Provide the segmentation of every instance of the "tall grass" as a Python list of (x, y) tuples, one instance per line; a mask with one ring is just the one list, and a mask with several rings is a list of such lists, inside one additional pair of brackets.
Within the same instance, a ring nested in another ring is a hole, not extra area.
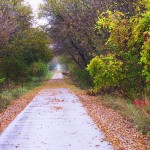
[(0, 112), (4, 111), (10, 104), (13, 100), (17, 99), (28, 91), (26, 88), (25, 88), (19, 87), (21, 88), (9, 89), (5, 90), (0, 92)]
[(31, 81), (25, 82), (23, 88), (22, 86), (18, 86), (11, 88), (6, 88), (1, 90), (0, 93), (0, 112), (4, 111), (10, 104), (12, 101), (17, 99), (23, 95), (24, 94), (28, 92), (32, 89), (33, 89), (39, 86), (45, 81), (49, 80), (53, 75), (54, 73), (49, 71), (45, 77), (33, 77), (29, 80)]
[(102, 96), (102, 101), (107, 107), (111, 107), (112, 109), (116, 110), (124, 117), (128, 120), (132, 122), (137, 128), (140, 131), (145, 134), (150, 138), (150, 104), (149, 100), (146, 101), (146, 105), (144, 106), (135, 106), (131, 100), (125, 99), (116, 96), (104, 95), (106, 96)]

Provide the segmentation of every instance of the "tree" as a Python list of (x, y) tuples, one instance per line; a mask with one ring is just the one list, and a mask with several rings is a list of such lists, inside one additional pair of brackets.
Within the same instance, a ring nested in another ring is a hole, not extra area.
[(5, 78), (7, 82), (8, 81), (11, 80), (15, 82), (24, 82), (30, 75), (31, 71), (31, 67), (33, 63), (38, 62), (48, 63), (52, 58), (52, 55), (49, 46), (50, 41), (47, 35), (42, 29), (38, 28), (34, 28), (30, 25), (32, 25), (32, 17), (33, 19), (31, 7), (24, 5), (23, 0), (11, 0), (7, 1), (1, 0), (0, 3), (0, 25), (1, 23), (0, 30), (3, 32), (0, 32), (0, 78)]
[(8, 0), (10, 1), (1, 0), (0, 3), (0, 62), (3, 55), (5, 53), (4, 50), (7, 45), (13, 38), (14, 37), (20, 32), (24, 30), (29, 28), (31, 26), (31, 22), (32, 16), (31, 17), (32, 12), (31, 8), (28, 6), (23, 5), (23, 0)]
[[(113, 11), (115, 12), (109, 11), (103, 12), (99, 17), (97, 23), (97, 28), (101, 34), (104, 31), (109, 35), (105, 43), (107, 50), (100, 57), (96, 57), (92, 59), (87, 69), (88, 69), (92, 77), (94, 77), (95, 87), (99, 86), (99, 90), (106, 87), (108, 88), (111, 86), (116, 86), (116, 84), (111, 81), (112, 85), (107, 83), (107, 82), (111, 83), (107, 76), (109, 75), (110, 79), (117, 81), (121, 76), (123, 80), (120, 80), (120, 82), (117, 82), (117, 87), (127, 95), (131, 96), (133, 92), (135, 92), (141, 96), (145, 91), (146, 86), (149, 85), (149, 77), (150, 72), (149, 65), (149, 28), (150, 18), (149, 11), (150, 1), (144, 0), (141, 4), (137, 4), (137, 13), (133, 16), (129, 17), (125, 14), (119, 11)], [(105, 64), (102, 62), (107, 58), (107, 61), (110, 60), (105, 56), (114, 55), (114, 60), (121, 63), (121, 73), (119, 70), (113, 74), (114, 69), (118, 66), (112, 64), (114, 62), (108, 62)], [(95, 62), (98, 65), (95, 68)], [(105, 77), (105, 71), (108, 74)]]
[[(102, 49), (104, 51), (108, 49), (105, 45), (105, 40), (109, 35), (105, 33), (103, 34), (99, 34), (95, 28), (95, 24), (98, 17), (100, 13), (108, 9), (113, 10), (117, 9), (120, 10), (120, 9), (124, 12), (128, 14), (128, 16), (133, 15), (134, 13), (134, 5), (131, 5), (131, 0), (128, 0), (124, 2), (120, 0), (104, 0), (101, 1), (97, 0), (93, 1), (85, 0), (70, 0), (68, 1), (64, 0), (60, 1), (56, 0), (45, 0), (45, 4), (46, 5), (42, 6), (42, 10), (41, 14), (48, 19), (51, 25), (52, 25), (50, 29), (48, 29), (49, 34), (56, 46), (55, 51), (55, 53), (59, 54), (66, 53), (66, 55), (70, 55), (70, 56), (79, 67), (79, 68), (84, 69), (93, 57), (100, 53)], [(101, 38), (103, 40), (98, 40)], [(132, 2), (133, 4), (134, 0)]]
[(29, 76), (30, 70), (30, 65), (31, 67), (33, 62), (34, 63), (40, 61), (46, 63), (47, 63), (52, 59), (52, 55), (50, 50), (48, 47), (49, 41), (45, 33), (39, 29), (29, 29), (22, 32), (20, 33), (15, 37), (13, 39), (7, 46), (5, 50), (5, 54), (2, 59), (2, 62), (0, 66), (1, 70), (1, 72), (6, 78), (7, 79), (12, 80), (16, 82), (17, 81), (23, 80)]

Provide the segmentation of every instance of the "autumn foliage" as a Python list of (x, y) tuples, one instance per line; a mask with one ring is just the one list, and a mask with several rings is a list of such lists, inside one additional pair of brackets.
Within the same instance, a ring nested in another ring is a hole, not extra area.
[[(60, 55), (64, 58), (64, 62), (70, 69), (79, 70), (88, 70), (94, 84), (93, 89), (100, 91), (103, 89), (114, 89), (113, 92), (118, 91), (129, 97), (132, 97), (132, 93), (137, 93), (137, 97), (141, 97), (144, 93), (149, 91), (149, 77), (150, 72), (149, 67), (149, 42), (150, 34), (149, 27), (150, 13), (149, 15), (150, 8), (150, 4), (149, 0), (130, 0), (124, 1), (116, 0), (112, 1), (108, 0), (102, 1), (97, 0), (93, 1), (79, 0), (68, 0), (70, 1), (62, 0), (61, 2), (56, 0), (45, 0), (45, 5), (41, 6), (41, 16), (46, 17), (51, 24), (51, 27), (46, 29), (55, 44), (54, 50), (55, 54)], [(87, 74), (85, 74), (86, 79)]]

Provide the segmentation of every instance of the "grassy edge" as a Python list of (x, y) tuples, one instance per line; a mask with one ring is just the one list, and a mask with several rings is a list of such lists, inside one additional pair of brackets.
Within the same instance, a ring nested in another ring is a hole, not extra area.
[(4, 111), (10, 106), (12, 102), (18, 99), (24, 95), (25, 94), (37, 88), (38, 87), (39, 87), (47, 81), (51, 79), (51, 78), (54, 74), (54, 72), (50, 72), (50, 70), (47, 75), (43, 78), (34, 78), (30, 81), (24, 84), (24, 87), (19, 86), (18, 88), (18, 86), (15, 88), (11, 89), (7, 89), (1, 92), (0, 95), (0, 113)]
[(144, 134), (149, 138), (150, 138), (150, 108), (149, 101), (147, 101), (147, 105), (145, 106), (138, 106), (138, 107), (131, 103), (130, 100), (126, 100), (126, 99), (115, 96), (105, 95), (103, 96), (96, 96), (97, 100), (101, 100), (102, 104), (104, 104), (106, 107), (111, 108), (116, 111), (125, 119), (131, 122), (137, 129), (138, 130)]

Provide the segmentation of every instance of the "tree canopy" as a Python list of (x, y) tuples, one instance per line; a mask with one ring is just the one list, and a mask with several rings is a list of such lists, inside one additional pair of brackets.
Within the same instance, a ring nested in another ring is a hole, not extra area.
[(68, 0), (45, 0), (45, 4), (41, 6), (41, 16), (46, 17), (49, 21), (51, 27), (46, 29), (53, 42), (55, 45), (55, 54), (59, 54), (66, 58), (67, 62), (76, 66), (78, 71), (83, 70), (88, 71), (93, 81), (95, 88), (99, 87), (98, 91), (104, 88), (109, 89), (119, 90), (127, 95), (133, 91), (139, 93), (143, 93), (149, 87), (150, 67), (149, 61), (150, 55), (149, 49), (150, 27), (150, 13), (149, 15), (150, 4), (150, 0), (127, 0), (125, 1), (119, 0)]
[(32, 26), (33, 16), (31, 7), (27, 5), (25, 5), (23, 0), (10, 0), (6, 1), (4, 0), (0, 0), (0, 76), (1, 80), (5, 78), (5, 81), (9, 81), (11, 80), (15, 82), (22, 82), (26, 80), (30, 75), (33, 66), (32, 64), (36, 62), (40, 62), (47, 63), (52, 59), (52, 54), (50, 49), (49, 48), (50, 40), (46, 33), (40, 28), (36, 28)]

